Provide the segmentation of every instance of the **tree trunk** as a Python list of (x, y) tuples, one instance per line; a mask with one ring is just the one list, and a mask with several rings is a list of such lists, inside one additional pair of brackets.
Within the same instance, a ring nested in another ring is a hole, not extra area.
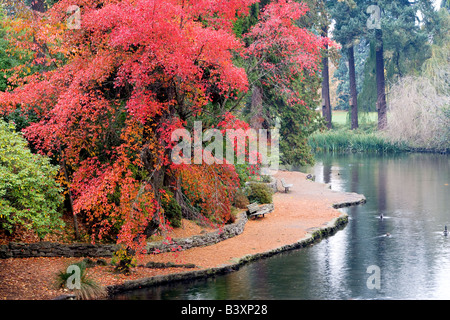
[[(323, 116), (326, 121), (326, 125), (330, 130), (332, 127), (332, 116), (331, 103), (330, 94), (329, 77), (328, 54), (328, 46), (326, 46), (323, 54), (322, 63), (323, 67), (322, 72), (322, 112)], [(328, 26), (324, 26), (322, 29), (322, 36), (328, 36)]]
[(258, 130), (263, 128), (264, 117), (263, 116), (263, 104), (262, 89), (259, 87), (255, 85), (252, 89), (251, 106), (251, 118), (249, 123), (251, 128)]
[(63, 152), (61, 148), (61, 146), (59, 146), (59, 151), (61, 159), (61, 163), (66, 181), (68, 186), (69, 203), (70, 209), (71, 214), (73, 218), (74, 227), (75, 239), (78, 240), (79, 238), (79, 232), (78, 225), (77, 216), (74, 211), (73, 206), (73, 198), (71, 190), (69, 185), (70, 183), (69, 177), (65, 160)]
[(378, 122), (378, 130), (384, 130), (387, 125), (387, 109), (385, 87), (384, 62), (383, 53), (383, 47), (382, 30), (377, 28), (376, 33), (376, 72), (377, 94), (377, 100)]
[[(169, 174), (169, 166), (165, 165), (161, 165), (161, 159), (155, 158), (154, 153), (148, 146), (145, 146), (140, 153), (140, 157), (146, 170), (150, 173), (150, 176), (141, 188), (144, 190), (146, 184), (151, 185), (151, 189), (157, 202), (160, 206), (161, 195), (159, 190), (167, 186), (174, 195), (176, 200), (181, 207), (183, 217), (192, 219), (199, 218), (199, 214), (191, 207), (189, 205), (183, 197), (181, 190), (181, 184), (180, 179)], [(148, 238), (157, 232), (161, 224), (164, 224), (164, 215), (161, 216), (162, 222), (160, 219), (158, 211), (150, 220), (143, 233)], [(167, 155), (170, 160), (170, 152), (164, 144)], [(159, 136), (157, 140), (162, 140)], [(167, 115), (168, 118), (171, 115)]]
[(45, 0), (32, 0), (31, 3), (31, 8), (34, 12), (35, 11), (42, 13), (46, 11), (46, 7)]
[[(38, 65), (40, 65), (44, 66), (45, 62), (44, 63), (46, 48), (44, 47), (46, 46), (39, 43), (38, 42), (34, 36), (33, 37), (33, 42), (36, 47), (35, 51), (36, 51), (35, 59)], [(46, 11), (46, 5), (45, 0), (32, 0), (31, 3), (31, 8), (33, 12), (34, 19), (40, 19), (38, 16)]]
[(355, 66), (354, 51), (354, 47), (352, 44), (348, 49), (349, 72), (350, 86), (350, 100), (351, 122), (351, 129), (353, 130), (358, 128), (358, 115), (357, 96), (356, 77)]

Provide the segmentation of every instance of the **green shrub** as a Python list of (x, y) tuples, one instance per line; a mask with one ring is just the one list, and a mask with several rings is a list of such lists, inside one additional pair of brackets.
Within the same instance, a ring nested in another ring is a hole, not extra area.
[(28, 229), (33, 229), (40, 238), (54, 230), (63, 226), (59, 209), (63, 202), (62, 189), (54, 179), (59, 168), (50, 164), (49, 158), (33, 153), (29, 150), (27, 142), (19, 133), (15, 132), (15, 127), (13, 123), (7, 123), (0, 119), (0, 227), (12, 233), (15, 227), (21, 225)]
[(128, 276), (131, 272), (131, 268), (135, 267), (136, 265), (136, 259), (131, 251), (132, 250), (128, 250), (125, 248), (121, 248), (115, 252), (112, 258), (111, 263), (116, 266), (115, 267), (115, 271), (118, 273), (122, 273)]
[(168, 197), (164, 196), (161, 197), (161, 205), (164, 211), (165, 216), (171, 224), (172, 227), (181, 227), (182, 225), (182, 214), (181, 207), (176, 200), (172, 192), (166, 188), (165, 189), (164, 189), (166, 193), (167, 193)]
[(274, 202), (272, 198), (273, 192), (266, 184), (260, 183), (250, 183), (249, 188), (249, 193), (248, 198), (251, 203), (253, 202), (257, 202), (260, 204), (266, 204)]

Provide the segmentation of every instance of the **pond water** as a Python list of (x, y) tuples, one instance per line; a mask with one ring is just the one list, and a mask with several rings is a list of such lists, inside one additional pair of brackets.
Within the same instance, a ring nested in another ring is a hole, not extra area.
[(314, 167), (300, 170), (316, 175), (316, 181), (330, 183), (333, 189), (364, 194), (368, 200), (366, 204), (341, 210), (349, 214), (349, 223), (334, 235), (310, 247), (284, 253), (243, 266), (238, 271), (204, 280), (178, 283), (121, 294), (115, 299), (212, 299), (265, 299), (269, 300), (316, 299), (450, 299), (450, 234), (446, 237), (442, 232), (447, 224), (450, 229), (450, 156), (430, 154), (372, 155), (353, 154), (349, 155), (324, 155), (316, 157), (317, 162)]

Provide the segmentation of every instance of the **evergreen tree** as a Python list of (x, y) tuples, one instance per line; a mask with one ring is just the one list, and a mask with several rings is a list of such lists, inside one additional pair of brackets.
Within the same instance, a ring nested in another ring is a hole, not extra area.
[(442, 0), (441, 4), (441, 8), (444, 8), (448, 10), (449, 12), (450, 10), (450, 0)]
[[(365, 99), (361, 101), (361, 97), (363, 93), (363, 84), (366, 78), (371, 78), (366, 76), (367, 72), (365, 70), (370, 58), (369, 56), (370, 52), (370, 43), (364, 38), (357, 44), (355, 44), (355, 64), (356, 86), (358, 94), (358, 112), (363, 111), (368, 112), (374, 110), (368, 110), (370, 105), (366, 103)], [(348, 59), (346, 54), (343, 51), (336, 70), (333, 75), (339, 82), (336, 93), (338, 98), (338, 103), (335, 109), (344, 110), (349, 110), (350, 99), (350, 90), (348, 66)], [(375, 69), (371, 70), (375, 75)]]
[[(374, 3), (380, 8), (381, 19), (380, 27), (373, 30), (368, 30), (367, 34), (374, 43), (375, 49), (377, 95), (378, 125), (379, 129), (384, 129), (387, 124), (386, 97), (386, 80), (393, 81), (397, 77), (401, 77), (419, 71), (423, 63), (430, 55), (430, 45), (428, 40), (435, 31), (433, 26), (436, 20), (436, 12), (433, 10), (432, 1), (428, 0), (421, 0), (413, 2), (405, 0), (379, 0)], [(365, 1), (368, 6), (370, 1)]]
[[(303, 0), (302, 2), (308, 6), (309, 12), (303, 17), (298, 22), (300, 26), (307, 28), (324, 37), (330, 37), (329, 31), (331, 23), (331, 17), (328, 8), (329, 5), (327, 0)], [(331, 129), (332, 125), (332, 110), (330, 94), (330, 83), (329, 64), (329, 60), (335, 58), (337, 52), (326, 44), (324, 50), (322, 50), (322, 68), (321, 77), (322, 81), (321, 88), (321, 96), (322, 100), (321, 104), (322, 110), (322, 115), (328, 128)]]
[(351, 128), (354, 129), (358, 128), (358, 112), (357, 91), (357, 87), (355, 63), (355, 55), (354, 51), (355, 43), (357, 43), (362, 35), (365, 18), (361, 5), (363, 5), (362, 1), (354, 0), (345, 0), (347, 1), (331, 2), (330, 1), (329, 6), (332, 18), (335, 20), (335, 26), (332, 37), (342, 45), (342, 49), (348, 60), (349, 82), (350, 95), (349, 99), (350, 103), (351, 121)]
[(378, 129), (381, 130), (385, 129), (387, 125), (387, 109), (386, 96), (385, 79), (384, 56), (384, 52), (383, 33), (381, 29), (375, 29), (375, 49), (376, 73), (377, 95), (377, 99), (378, 123)]
[(362, 67), (361, 86), (360, 92), (358, 96), (358, 104), (363, 111), (370, 112), (376, 112), (376, 102), (377, 98), (376, 91), (376, 79), (375, 56), (375, 46), (373, 42), (369, 42), (366, 49), (366, 59), (364, 62)]
[[(325, 120), (327, 126), (330, 130), (332, 126), (332, 110), (330, 94), (330, 80), (329, 67), (328, 50), (328, 46), (323, 50), (322, 67), (322, 114)], [(322, 28), (322, 34), (324, 37), (328, 37), (328, 32), (329, 26), (325, 24)]]

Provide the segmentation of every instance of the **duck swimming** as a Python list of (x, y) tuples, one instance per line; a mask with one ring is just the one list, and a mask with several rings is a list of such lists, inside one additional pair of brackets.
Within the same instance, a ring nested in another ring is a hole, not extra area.
[(443, 234), (445, 235), (443, 236), (447, 236), (448, 234), (447, 226), (445, 226)]

